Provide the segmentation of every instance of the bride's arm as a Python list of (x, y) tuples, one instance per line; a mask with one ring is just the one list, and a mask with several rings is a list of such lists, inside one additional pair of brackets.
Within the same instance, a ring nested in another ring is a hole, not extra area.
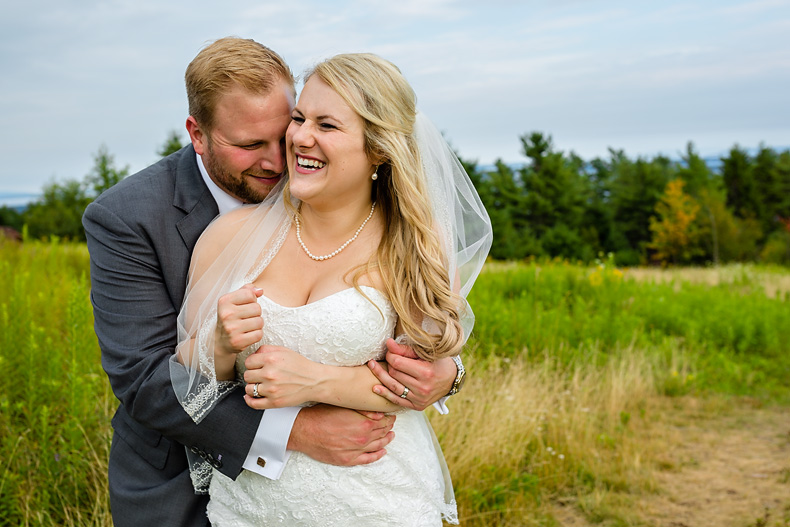
[[(380, 383), (367, 365), (349, 367), (325, 365), (310, 360), (289, 349), (277, 346), (262, 346), (258, 351), (247, 358), (245, 364), (247, 369), (245, 375), (247, 405), (257, 409), (265, 409), (300, 405), (307, 402), (318, 402), (358, 410), (381, 412), (390, 412), (400, 408), (397, 404), (391, 403), (373, 392), (373, 387)], [(258, 385), (259, 398), (252, 398), (254, 384)]]
[[(452, 364), (452, 371), (441, 375), (442, 369), (436, 368), (443, 359), (434, 363), (427, 363), (430, 367), (416, 370), (410, 384), (436, 396), (421, 408), (407, 400), (391, 402), (392, 398), (385, 390), (381, 396), (373, 388), (381, 386), (381, 382), (374, 372), (388, 367), (386, 362), (368, 364), (350, 367), (325, 365), (312, 361), (289, 349), (277, 346), (263, 346), (245, 360), (246, 403), (251, 407), (260, 410), (300, 405), (306, 402), (318, 402), (352, 409), (379, 412), (392, 412), (405, 407), (419, 410), (429, 406), (448, 392), (456, 373), (455, 365), (448, 359)], [(386, 344), (388, 352), (396, 352), (403, 346), (388, 338)], [(403, 333), (400, 321), (396, 326), (396, 334)], [(259, 397), (253, 398), (256, 383)]]
[[(405, 384), (400, 387), (401, 392), (394, 394), (385, 389), (376, 373), (386, 372), (387, 364), (371, 361), (367, 364), (353, 367), (324, 365), (312, 361), (286, 348), (275, 346), (262, 346), (258, 351), (247, 358), (245, 363), (246, 401), (250, 407), (261, 410), (300, 405), (306, 402), (319, 402), (352, 409), (382, 412), (392, 412), (403, 407), (422, 410), (436, 402), (449, 392), (457, 372), (455, 364), (450, 358), (429, 362), (404, 358), (404, 372), (399, 377), (407, 382), (410, 387), (420, 393), (415, 401), (400, 398)], [(410, 349), (389, 338), (386, 343), (388, 354), (401, 354)], [(260, 398), (253, 398), (255, 383)], [(399, 323), (395, 333), (402, 333)], [(412, 367), (412, 362), (417, 363), (417, 367)]]

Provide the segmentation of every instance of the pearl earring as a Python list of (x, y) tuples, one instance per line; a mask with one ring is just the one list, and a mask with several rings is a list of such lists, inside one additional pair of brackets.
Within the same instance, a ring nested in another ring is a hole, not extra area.
[(372, 180), (375, 181), (377, 180), (378, 176), (377, 172), (374, 172), (371, 177)]

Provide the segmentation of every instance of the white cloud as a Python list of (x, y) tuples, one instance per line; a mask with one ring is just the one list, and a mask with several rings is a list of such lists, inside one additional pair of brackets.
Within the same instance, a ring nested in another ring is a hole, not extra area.
[(786, 0), (760, 0), (756, 1), (746, 1), (735, 5), (722, 7), (721, 12), (726, 15), (748, 15), (761, 14), (768, 11), (790, 7), (790, 1)]

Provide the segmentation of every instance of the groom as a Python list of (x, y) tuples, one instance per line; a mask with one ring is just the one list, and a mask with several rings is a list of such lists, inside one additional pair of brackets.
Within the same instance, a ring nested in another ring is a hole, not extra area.
[[(91, 259), (92, 298), (96, 331), (102, 351), (102, 363), (120, 405), (112, 421), (114, 431), (109, 464), (109, 484), (113, 520), (116, 527), (144, 525), (179, 526), (209, 525), (205, 513), (207, 496), (194, 495), (184, 446), (234, 480), (244, 467), (276, 480), (287, 459), (286, 449), (300, 451), (320, 461), (341, 465), (367, 464), (380, 458), (391, 438), (393, 417), (320, 405), (303, 409), (256, 410), (245, 405), (241, 388), (223, 399), (198, 425), (192, 422), (177, 400), (171, 386), (169, 364), (177, 339), (176, 320), (184, 295), (191, 252), (202, 231), (215, 216), (245, 203), (260, 202), (280, 179), (284, 170), (283, 138), (294, 103), (294, 80), (288, 67), (276, 53), (252, 41), (227, 37), (205, 47), (187, 68), (186, 79), (190, 115), (186, 123), (192, 144), (112, 187), (87, 207), (83, 218)], [(431, 364), (406, 358), (404, 351), (390, 348), (391, 377), (374, 367), (383, 384), (398, 394), (384, 390), (384, 396), (407, 406), (425, 407), (450, 391), (457, 368), (450, 359)], [(412, 400), (399, 398), (402, 382), (411, 383)]]

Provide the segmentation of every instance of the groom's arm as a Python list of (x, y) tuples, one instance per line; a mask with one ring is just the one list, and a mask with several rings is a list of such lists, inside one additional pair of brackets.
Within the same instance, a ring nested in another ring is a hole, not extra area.
[[(91, 260), (91, 297), (94, 313), (94, 325), (102, 352), (102, 364), (107, 374), (114, 393), (133, 422), (124, 421), (136, 432), (155, 431), (192, 449), (216, 464), (218, 468), (231, 477), (237, 476), (254, 437), (261, 415), (247, 410), (240, 397), (227, 396), (200, 424), (193, 423), (176, 398), (171, 385), (169, 360), (173, 353), (177, 338), (176, 323), (178, 308), (171, 299), (161, 262), (152, 240), (145, 236), (140, 227), (135, 228), (117, 213), (119, 205), (113, 202), (111, 210), (101, 201), (92, 203), (86, 210), (83, 218)], [(158, 446), (151, 436), (153, 446)]]

